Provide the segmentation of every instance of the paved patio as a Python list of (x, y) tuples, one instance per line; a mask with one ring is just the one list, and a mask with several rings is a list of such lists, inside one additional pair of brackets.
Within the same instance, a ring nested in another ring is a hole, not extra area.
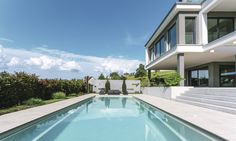
[(1, 134), (5, 132), (33, 121), (37, 119), (41, 118), (47, 115), (60, 110), (64, 108), (72, 105), (84, 100), (95, 96), (95, 94), (89, 94), (87, 95), (86, 95), (70, 99), (54, 103), (37, 107), (32, 108), (16, 112), (15, 112), (0, 116), (0, 136), (1, 138)]
[(212, 110), (195, 106), (177, 102), (161, 98), (145, 95), (133, 95), (133, 96), (150, 104), (164, 111), (180, 118), (186, 121), (206, 130), (223, 138), (230, 141), (236, 141), (236, 115), (226, 113)]

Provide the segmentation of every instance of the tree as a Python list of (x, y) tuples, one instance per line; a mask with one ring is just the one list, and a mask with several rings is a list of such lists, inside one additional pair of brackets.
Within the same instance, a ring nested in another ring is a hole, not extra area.
[(143, 64), (140, 64), (138, 68), (136, 69), (135, 78), (142, 77), (146, 76), (146, 72), (145, 68)]
[(128, 94), (127, 89), (126, 83), (124, 78), (123, 80), (122, 89), (122, 93), (124, 94)]
[(112, 72), (110, 75), (111, 80), (121, 80), (121, 76), (116, 72)]
[(107, 80), (105, 84), (105, 90), (107, 94), (110, 89), (110, 83), (108, 79)]
[(102, 72), (98, 78), (100, 80), (105, 80), (105, 77)]

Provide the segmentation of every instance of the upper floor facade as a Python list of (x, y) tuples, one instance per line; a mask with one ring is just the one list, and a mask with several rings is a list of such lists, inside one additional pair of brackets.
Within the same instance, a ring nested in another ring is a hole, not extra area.
[[(148, 41), (145, 46), (146, 50), (146, 69), (153, 69), (156, 64), (166, 58), (174, 54), (178, 53), (195, 52), (199, 52), (212, 51), (216, 46), (225, 45), (236, 45), (236, 0), (179, 0), (171, 9), (162, 22), (155, 31)], [(164, 64), (162, 69), (165, 69)]]

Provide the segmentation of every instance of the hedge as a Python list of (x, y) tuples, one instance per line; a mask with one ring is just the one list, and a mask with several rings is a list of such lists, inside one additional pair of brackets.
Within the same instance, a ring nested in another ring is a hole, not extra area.
[(0, 75), (0, 109), (22, 104), (24, 100), (25, 101), (32, 98), (39, 98), (45, 100), (51, 99), (52, 98), (52, 94), (56, 92), (63, 92), (67, 95), (71, 94), (72, 93), (77, 93), (86, 92), (86, 90), (85, 83), (81, 80), (74, 79), (72, 80), (50, 79), (39, 79), (39, 77), (34, 74), (28, 74), (24, 72), (16, 72), (12, 74), (5, 72), (1, 72)]

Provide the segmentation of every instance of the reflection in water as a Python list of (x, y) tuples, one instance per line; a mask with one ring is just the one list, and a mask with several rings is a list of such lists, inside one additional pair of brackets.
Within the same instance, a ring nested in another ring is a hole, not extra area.
[(103, 100), (105, 100), (105, 107), (108, 108), (110, 107), (110, 98), (107, 97)]
[(86, 103), (86, 113), (90, 112), (89, 111), (89, 105), (93, 103), (93, 101), (88, 101), (90, 102)]
[(126, 107), (127, 99), (128, 98), (122, 98), (122, 107), (125, 108)]

